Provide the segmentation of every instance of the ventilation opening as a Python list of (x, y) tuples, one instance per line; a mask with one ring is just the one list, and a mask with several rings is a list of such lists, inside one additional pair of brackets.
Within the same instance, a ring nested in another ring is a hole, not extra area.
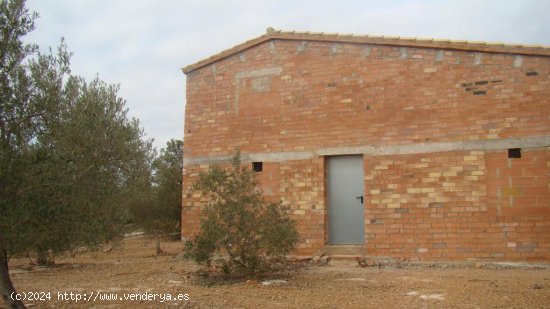
[(521, 158), (521, 148), (511, 148), (513, 149), (508, 149), (508, 158)]
[(262, 172), (263, 168), (263, 162), (253, 162), (252, 165), (252, 170), (255, 172)]

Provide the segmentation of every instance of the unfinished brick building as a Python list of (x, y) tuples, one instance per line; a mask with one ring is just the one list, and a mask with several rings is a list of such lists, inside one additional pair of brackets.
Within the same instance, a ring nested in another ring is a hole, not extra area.
[(265, 195), (289, 207), (302, 237), (296, 254), (309, 255), (317, 251), (356, 246), (370, 256), (386, 256), (416, 260), (461, 260), (469, 258), (504, 260), (550, 261), (550, 47), (495, 44), (475, 42), (274, 31), (271, 27), (266, 34), (184, 68), (187, 79), (187, 102), (185, 116), (185, 139), (182, 235), (187, 238), (199, 229), (201, 202), (191, 186), (199, 171), (207, 169), (210, 164), (227, 162), (238, 148), (245, 162), (256, 170)]

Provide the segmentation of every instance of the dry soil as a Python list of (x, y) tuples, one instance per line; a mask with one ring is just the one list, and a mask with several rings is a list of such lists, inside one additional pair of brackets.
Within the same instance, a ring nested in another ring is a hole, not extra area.
[[(195, 277), (196, 265), (180, 257), (181, 243), (177, 241), (163, 242), (163, 248), (168, 254), (156, 257), (152, 238), (144, 236), (125, 238), (122, 246), (95, 252), (85, 252), (72, 257), (57, 258), (55, 267), (39, 267), (30, 265), (28, 259), (12, 259), (10, 263), (12, 278), (18, 292), (27, 297), (34, 296), (40, 300), (24, 300), (29, 308), (149, 308), (169, 307), (180, 308), (550, 308), (550, 267), (537, 268), (488, 269), (481, 266), (466, 268), (456, 268), (452, 266), (360, 267), (351, 263), (332, 262), (324, 266), (305, 265), (294, 270), (271, 285), (265, 285), (261, 282), (253, 281), (208, 286)], [(180, 296), (180, 300), (166, 301), (168, 293), (172, 299)], [(117, 297), (119, 300), (99, 300), (105, 297)]]

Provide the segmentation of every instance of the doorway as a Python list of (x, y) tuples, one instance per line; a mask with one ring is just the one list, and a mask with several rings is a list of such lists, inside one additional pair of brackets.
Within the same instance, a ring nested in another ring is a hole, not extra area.
[(329, 244), (365, 244), (365, 238), (364, 193), (364, 164), (362, 155), (342, 156), (328, 157), (327, 168), (328, 218), (329, 240)]

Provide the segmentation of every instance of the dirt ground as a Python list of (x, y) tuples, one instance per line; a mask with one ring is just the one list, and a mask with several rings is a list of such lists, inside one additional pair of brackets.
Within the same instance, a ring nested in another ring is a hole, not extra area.
[[(180, 242), (163, 242), (163, 249), (169, 253), (162, 256), (154, 256), (154, 241), (145, 235), (125, 239), (121, 247), (103, 251), (82, 253), (74, 257), (58, 258), (54, 267), (29, 266), (29, 259), (11, 259), (10, 264), (13, 282), (20, 295), (42, 299), (24, 301), (29, 308), (161, 308), (165, 307), (184, 308), (550, 308), (550, 267), (504, 269), (436, 267), (419, 266), (397, 267), (371, 267), (363, 268), (349, 263), (345, 264), (334, 262), (324, 266), (308, 266), (299, 268), (279, 281), (267, 286), (255, 281), (208, 286), (199, 282), (194, 274), (197, 268), (193, 263), (178, 256), (182, 246)], [(118, 300), (99, 300), (106, 297), (117, 297)], [(173, 299), (178, 297), (181, 299), (169, 301), (167, 294)], [(0, 308), (6, 307), (2, 302)]]

